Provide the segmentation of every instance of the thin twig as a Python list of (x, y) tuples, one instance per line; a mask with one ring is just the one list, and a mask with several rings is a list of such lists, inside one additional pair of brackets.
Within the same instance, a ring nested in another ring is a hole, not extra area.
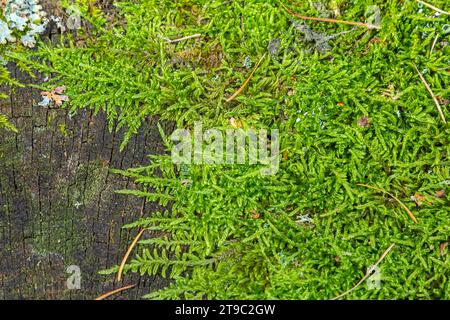
[(143, 233), (146, 229), (142, 229), (134, 239), (130, 246), (129, 247), (122, 260), (117, 274), (117, 281), (121, 281), (122, 277), (123, 270), (127, 260), (133, 249), (142, 235)]
[(441, 118), (444, 123), (446, 123), (446, 120), (444, 114), (438, 101), (436, 97), (428, 84), (423, 76), (420, 72), (415, 64), (413, 64), (413, 65), (419, 76), (421, 80), (430, 94), (437, 108)]
[(166, 37), (160, 36), (159, 37), (164, 40), (168, 43), (175, 43), (191, 39), (198, 38), (202, 36), (201, 34), (195, 34), (193, 35), (185, 36), (180, 38), (174, 39), (170, 39)]
[(440, 9), (432, 5), (421, 0), (416, 0), (417, 2), (422, 4), (427, 7), (433, 10), (442, 14), (450, 15), (450, 13)]
[(335, 23), (339, 23), (343, 24), (356, 26), (360, 27), (364, 27), (370, 29), (381, 29), (381, 27), (376, 25), (359, 22), (354, 22), (335, 19), (325, 18), (311, 17), (303, 16), (291, 10), (286, 6), (279, 0), (280, 3), (283, 8), (291, 15), (300, 19), (305, 20), (317, 21), (322, 22)]
[(102, 300), (110, 296), (115, 294), (132, 288), (136, 286), (137, 285), (129, 285), (121, 288), (116, 289), (106, 293), (96, 298), (95, 300)]
[(257, 64), (254, 68), (249, 76), (238, 90), (231, 96), (225, 101), (228, 102), (229, 102), (233, 100), (243, 91), (250, 81), (256, 71), (262, 62), (266, 55), (266, 52), (261, 58)]
[(438, 36), (437, 34), (432, 44), (432, 48), (431, 46), (429, 57), (431, 57), (435, 46), (439, 37), (439, 33)]
[(390, 193), (380, 188), (375, 187), (370, 185), (364, 184), (357, 184), (358, 186), (362, 186), (379, 191), (389, 195), (391, 197), (395, 200), (407, 211), (408, 215), (412, 218), (415, 223), (419, 223), (413, 214), (405, 204), (396, 197)]
[(390, 251), (391, 251), (395, 244), (392, 244), (383, 254), (377, 262), (372, 266), (368, 269), (365, 275), (355, 286), (343, 293), (332, 299), (332, 300), (336, 300), (348, 294), (358, 288), (371, 274), (375, 269), (384, 259)]

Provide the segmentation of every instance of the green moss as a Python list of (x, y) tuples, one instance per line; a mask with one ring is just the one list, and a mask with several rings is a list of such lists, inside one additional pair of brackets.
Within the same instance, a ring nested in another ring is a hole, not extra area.
[[(311, 7), (309, 2), (285, 4), (305, 16), (336, 15), (346, 21), (363, 21), (369, 5), (378, 5), (382, 15), (381, 30), (352, 29), (348, 25), (305, 22), (317, 39), (340, 34), (326, 43), (309, 39), (277, 1), (143, 1), (121, 1), (120, 23), (94, 29), (95, 37), (83, 39), (79, 47), (68, 37), (61, 46), (42, 48), (32, 55), (11, 55), (16, 59), (41, 71), (57, 74), (47, 86), (66, 85), (72, 109), (89, 108), (106, 113), (111, 127), (115, 123), (128, 129), (124, 144), (135, 134), (146, 116), (155, 115), (175, 121), (179, 127), (188, 127), (200, 119), (205, 127), (228, 127), (231, 116), (248, 127), (280, 129), (283, 155), (277, 176), (259, 176), (253, 166), (190, 166), (182, 178), (168, 156), (156, 156), (149, 167), (122, 173), (135, 178), (144, 191), (122, 191), (171, 205), (168, 212), (154, 213), (132, 225), (163, 231), (166, 237), (143, 241), (137, 257), (125, 268), (130, 271), (171, 276), (176, 279), (170, 287), (148, 296), (162, 298), (236, 298), (329, 299), (351, 288), (392, 243), (397, 245), (381, 264), (382, 285), (380, 290), (369, 290), (364, 285), (345, 297), (351, 299), (449, 298), (450, 253), (442, 246), (449, 241), (450, 205), (448, 195), (438, 199), (433, 195), (440, 190), (448, 191), (450, 145), (448, 124), (443, 123), (430, 96), (413, 67), (417, 66), (437, 96), (449, 98), (448, 74), (449, 48), (443, 26), (449, 23), (448, 16), (433, 17), (433, 12), (414, 1), (324, 2), (324, 9)], [(249, 76), (248, 60), (257, 61), (271, 49), (244, 91), (232, 103), (225, 102)], [(402, 206), (384, 194), (357, 184), (370, 184), (392, 193), (409, 207), (420, 222), (415, 225)], [(416, 206), (410, 197), (417, 193), (428, 196), (434, 202)], [(168, 44), (166, 40), (201, 33), (201, 39)], [(85, 202), (98, 186), (95, 179), (86, 185)], [(436, 6), (444, 8), (445, 1), (433, 1)], [(312, 218), (312, 223), (300, 222), (304, 216)]]
[[(75, 168), (74, 176), (56, 176), (55, 179), (57, 194), (51, 194), (51, 211), (44, 208), (42, 214), (38, 217), (39, 221), (34, 221), (38, 225), (43, 226), (40, 230), (33, 238), (33, 247), (37, 254), (41, 254), (58, 253), (69, 259), (74, 257), (73, 252), (82, 248), (86, 238), (90, 236), (89, 230), (72, 225), (74, 220), (83, 221), (87, 220), (86, 212), (90, 212), (87, 208), (95, 205), (99, 198), (100, 193), (104, 188), (108, 168), (98, 161), (92, 161)], [(68, 263), (74, 262), (72, 261), (65, 261)], [(50, 234), (47, 230), (51, 230)]]
[(91, 161), (86, 164), (82, 164), (76, 169), (75, 180), (80, 184), (77, 184), (78, 187), (72, 190), (70, 195), (71, 201), (76, 207), (76, 204), (81, 202), (86, 205), (98, 200), (100, 193), (104, 188), (105, 183), (108, 172), (108, 167), (104, 165), (101, 161)]

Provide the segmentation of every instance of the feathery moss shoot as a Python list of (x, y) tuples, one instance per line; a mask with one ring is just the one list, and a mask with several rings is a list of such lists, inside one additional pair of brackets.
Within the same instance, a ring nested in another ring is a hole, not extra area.
[[(120, 272), (125, 279), (132, 273), (163, 276), (171, 279), (168, 288), (148, 293), (147, 299), (331, 299), (346, 293), (341, 299), (450, 299), (450, 197), (450, 126), (441, 119), (449, 119), (450, 17), (416, 1), (281, 1), (275, 0), (219, 1), (215, 0), (171, 1), (116, 1), (113, 13), (94, 10), (96, 1), (78, 1), (86, 28), (63, 36), (58, 44), (39, 43), (36, 50), (6, 53), (9, 58), (27, 70), (44, 73), (51, 78), (40, 88), (48, 92), (62, 85), (70, 101), (61, 105), (74, 113), (83, 108), (106, 113), (110, 127), (127, 128), (123, 148), (149, 115), (175, 122), (178, 128), (193, 128), (194, 122), (201, 121), (204, 128), (278, 129), (280, 137), (279, 171), (274, 175), (261, 176), (260, 165), (194, 164), (173, 165), (170, 153), (173, 146), (167, 132), (161, 132), (167, 147), (167, 155), (150, 156), (148, 166), (115, 173), (135, 179), (138, 188), (118, 191), (126, 197), (140, 197), (159, 202), (168, 209), (158, 212), (145, 212), (143, 218), (123, 227), (133, 229), (134, 235), (144, 228), (148, 230), (138, 242)], [(365, 282), (352, 289), (376, 262), (380, 283), (374, 287)], [(432, 6), (448, 12), (448, 1), (434, 0)], [(113, 279), (119, 270), (119, 265), (101, 272)], [(421, 78), (426, 81), (440, 107), (440, 112)], [(321, 19), (299, 19), (289, 11)], [(332, 20), (356, 22), (350, 25)]]

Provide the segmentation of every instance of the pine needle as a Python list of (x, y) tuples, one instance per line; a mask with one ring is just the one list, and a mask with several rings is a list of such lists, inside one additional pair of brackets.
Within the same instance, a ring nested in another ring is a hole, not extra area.
[(370, 29), (381, 29), (381, 27), (376, 25), (359, 22), (354, 22), (335, 19), (325, 18), (311, 17), (303, 16), (291, 10), (287, 7), (280, 1), (279, 1), (282, 7), (291, 15), (295, 17), (303, 20), (307, 20), (332, 23), (337, 23), (356, 26), (360, 27), (364, 27)]
[(146, 229), (142, 229), (134, 239), (130, 246), (129, 247), (122, 260), (118, 271), (117, 277), (117, 281), (121, 281), (122, 277), (123, 270), (127, 260), (133, 249), (142, 235), (143, 233)]
[(355, 286), (343, 293), (332, 299), (332, 300), (336, 300), (350, 293), (356, 289), (370, 276), (372, 272), (384, 259), (390, 251), (391, 251), (395, 244), (392, 244), (382, 255), (378, 261), (372, 266), (367, 270), (366, 274)]
[(421, 80), (430, 94), (437, 108), (443, 122), (446, 123), (446, 120), (444, 114), (438, 101), (431, 88), (423, 76), (420, 72), (415, 64), (413, 64), (413, 65), (419, 76)]
[(96, 298), (95, 300), (102, 300), (108, 297), (118, 293), (132, 288), (136, 286), (137, 285), (129, 285), (121, 288), (116, 289), (106, 293)]
[(416, 0), (417, 2), (422, 4), (427, 7), (433, 10), (442, 14), (449, 15), (450, 15), (450, 13), (440, 9), (430, 4), (420, 0)]
[(257, 64), (254, 68), (249, 76), (238, 90), (231, 96), (225, 101), (228, 102), (229, 102), (233, 100), (243, 91), (250, 81), (256, 71), (262, 62), (266, 55), (266, 52), (261, 58)]
[(407, 211), (408, 215), (412, 218), (415, 223), (419, 223), (413, 214), (405, 204), (396, 197), (390, 193), (380, 188), (375, 187), (370, 185), (364, 184), (357, 184), (358, 186), (362, 186), (379, 191), (389, 195), (391, 197), (395, 200)]

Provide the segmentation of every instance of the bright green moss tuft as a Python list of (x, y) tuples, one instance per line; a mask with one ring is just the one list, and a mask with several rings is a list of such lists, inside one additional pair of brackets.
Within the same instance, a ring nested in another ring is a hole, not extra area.
[[(416, 64), (436, 95), (449, 99), (448, 75), (449, 49), (445, 26), (449, 24), (448, 15), (433, 16), (434, 12), (413, 1), (329, 1), (319, 10), (306, 2), (286, 3), (294, 10), (308, 16), (339, 15), (338, 19), (363, 22), (369, 5), (378, 5), (382, 18), (380, 31), (359, 28), (336, 36), (324, 46), (306, 39), (277, 1), (142, 1), (121, 1), (116, 23), (97, 28), (95, 37), (76, 42), (66, 37), (59, 46), (43, 46), (31, 55), (12, 55), (18, 62), (55, 75), (47, 86), (65, 85), (71, 100), (70, 109), (90, 108), (106, 112), (111, 126), (126, 127), (128, 131), (124, 144), (138, 129), (146, 116), (157, 115), (176, 122), (179, 127), (188, 127), (200, 119), (205, 127), (229, 127), (229, 118), (238, 119), (247, 127), (280, 129), (283, 155), (277, 175), (262, 177), (254, 173), (257, 167), (204, 165), (175, 168), (169, 156), (154, 156), (150, 166), (121, 173), (134, 177), (144, 191), (122, 191), (170, 206), (167, 212), (154, 212), (128, 227), (143, 226), (163, 232), (163, 237), (141, 241), (138, 255), (126, 266), (125, 271), (171, 276), (174, 280), (169, 288), (150, 294), (151, 298), (278, 299), (330, 299), (351, 288), (393, 242), (397, 245), (381, 264), (382, 281), (380, 290), (369, 290), (364, 284), (345, 297), (351, 299), (449, 299), (450, 253), (444, 244), (450, 241), (450, 205), (448, 195), (438, 199), (433, 195), (440, 190), (449, 191), (449, 126), (442, 122), (431, 98), (412, 67)], [(352, 29), (345, 25), (297, 21), (323, 37)], [(388, 196), (357, 185), (359, 182), (377, 186), (395, 195), (411, 209), (419, 222), (415, 225), (404, 209)], [(231, 103), (224, 102), (247, 78), (253, 65), (269, 50), (268, 55), (242, 93)], [(415, 205), (411, 198), (416, 192), (431, 198), (432, 204)], [(203, 37), (174, 43), (165, 41), (198, 33)], [(436, 6), (444, 8), (446, 1), (433, 1)], [(443, 107), (449, 120), (448, 107)]]

